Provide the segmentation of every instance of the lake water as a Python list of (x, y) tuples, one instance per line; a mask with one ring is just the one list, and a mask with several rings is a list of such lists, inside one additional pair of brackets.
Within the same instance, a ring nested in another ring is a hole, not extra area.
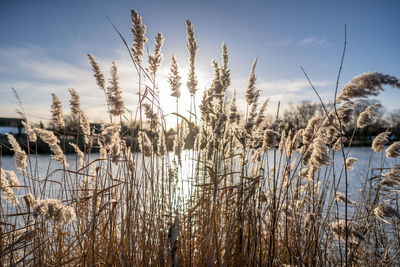
[[(354, 169), (348, 171), (348, 193), (350, 197), (356, 200), (367, 177), (368, 178), (379, 175), (382, 162), (384, 162), (384, 167), (389, 168), (399, 163), (399, 159), (390, 159), (383, 157), (382, 153), (375, 153), (368, 147), (352, 147), (349, 153), (349, 157), (355, 157), (358, 161), (354, 163)], [(49, 155), (35, 155), (31, 157), (31, 165), (36, 167), (39, 181), (45, 179), (48, 173), (58, 169), (62, 169), (62, 165), (50, 159)], [(192, 176), (192, 155), (191, 151), (184, 151), (182, 158), (182, 167), (179, 173), (180, 184), (177, 185), (182, 188), (186, 195), (188, 192), (187, 184)], [(16, 168), (14, 160), (12, 156), (3, 156), (0, 163), (2, 168), (6, 170), (14, 170), (19, 176), (21, 184), (22, 186), (24, 183), (21, 174)], [(341, 152), (335, 152), (335, 172), (338, 178), (342, 169), (343, 163)], [(70, 170), (76, 170), (76, 155), (72, 154), (67, 155), (67, 161), (70, 165)], [(60, 175), (62, 175), (62, 171), (52, 173), (51, 179), (56, 180), (61, 180)], [(140, 153), (135, 153), (135, 161), (137, 162), (137, 166), (141, 166), (142, 160)], [(340, 182), (339, 191), (344, 192), (344, 178), (342, 177)], [(92, 154), (89, 159), (89, 162), (94, 159), (98, 158), (99, 154)], [(273, 162), (273, 152), (271, 151), (268, 155), (269, 162)], [(327, 179), (331, 179), (332, 175), (328, 173), (327, 175)], [(174, 158), (172, 152), (169, 157), (170, 159)], [(22, 189), (19, 194), (23, 195), (24, 190)], [(384, 173), (389, 170), (387, 169), (382, 171)], [(368, 167), (371, 159), (370, 167)]]

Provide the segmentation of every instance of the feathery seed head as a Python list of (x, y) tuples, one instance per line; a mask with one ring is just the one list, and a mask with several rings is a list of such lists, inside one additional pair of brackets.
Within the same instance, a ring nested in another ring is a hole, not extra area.
[(98, 63), (92, 54), (88, 54), (89, 59), (93, 70), (95, 79), (98, 86), (101, 90), (105, 90), (105, 79), (103, 74)]
[(263, 103), (261, 106), (255, 119), (255, 128), (260, 128), (258, 127), (262, 126), (262, 123), (265, 122), (265, 112), (268, 105), (269, 99), (268, 97)]
[(158, 133), (158, 137), (157, 150), (158, 155), (162, 157), (166, 155), (167, 151), (166, 142), (165, 134), (163, 129), (160, 129)]
[(138, 139), (139, 141), (139, 146), (140, 150), (144, 155), (146, 157), (151, 157), (153, 150), (152, 144), (146, 133), (147, 132), (141, 131), (140, 130)]
[(71, 223), (75, 216), (75, 212), (73, 208), (69, 206), (63, 205), (60, 200), (54, 199), (48, 199), (44, 200), (36, 200), (36, 204), (34, 207), (34, 217), (42, 216), (46, 219), (50, 219), (54, 221), (54, 222), (58, 224), (63, 225)]
[(223, 87), (223, 92), (225, 92), (229, 86), (230, 84), (230, 71), (227, 65), (228, 65), (228, 53), (225, 42), (222, 45), (222, 65), (220, 69), (220, 77), (221, 83)]
[(172, 56), (171, 61), (170, 69), (170, 73), (168, 77), (168, 81), (171, 87), (171, 92), (172, 90), (171, 96), (175, 97), (175, 98), (179, 99), (181, 94), (180, 90), (181, 84), (182, 86), (181, 80), (181, 76), (179, 76), (178, 65), (175, 56)]
[(158, 116), (156, 112), (154, 112), (151, 105), (147, 103), (145, 103), (143, 104), (144, 110), (144, 112), (147, 119), (147, 123), (152, 132), (153, 131), (157, 128), (158, 122)]
[(259, 90), (256, 90), (255, 87), (256, 78), (255, 71), (256, 66), (257, 62), (257, 59), (254, 60), (249, 76), (248, 83), (248, 84), (246, 92), (246, 96), (247, 104), (250, 105), (258, 101), (259, 94)]
[(376, 136), (372, 143), (371, 149), (372, 148), (374, 152), (382, 152), (383, 150), (384, 145), (389, 142), (388, 140), (388, 136), (392, 133), (388, 131), (384, 132), (383, 132)]
[(384, 218), (388, 218), (396, 220), (400, 220), (400, 214), (397, 209), (395, 209), (388, 205), (384, 204), (379, 204), (374, 208), (373, 212), (377, 218), (387, 223), (391, 223), (389, 221)]
[(8, 133), (6, 134), (8, 139), (8, 140), (12, 147), (12, 149), (14, 152), (14, 158), (16, 165), (17, 169), (21, 171), (24, 175), (26, 174), (26, 170), (27, 164), (26, 159), (27, 157), (25, 151), (21, 149), (20, 145), (18, 143), (14, 137), (14, 136)]
[(359, 116), (357, 120), (357, 127), (359, 128), (363, 128), (365, 127), (373, 124), (375, 120), (375, 116), (377, 111), (381, 106), (380, 104), (375, 104), (367, 107)]
[(73, 115), (79, 116), (81, 110), (80, 105), (80, 97), (78, 93), (75, 89), (71, 88), (69, 90), (71, 97), (70, 103), (71, 109), (71, 111)]
[[(347, 227), (348, 239), (351, 244), (357, 244), (365, 240), (359, 228), (354, 221), (347, 221)], [(346, 240), (346, 221), (344, 220), (338, 220), (340, 221), (335, 221), (330, 224), (330, 228), (332, 231), (342, 242)]]
[(303, 133), (303, 144), (308, 145), (306, 144), (310, 144), (315, 136), (315, 132), (318, 128), (321, 122), (322, 122), (322, 118), (317, 116), (316, 116), (312, 118), (311, 118), (308, 123)]
[(189, 54), (189, 71), (187, 83), (187, 87), (191, 95), (195, 94), (198, 88), (197, 87), (198, 81), (197, 83), (197, 78), (195, 73), (195, 69), (196, 59), (198, 48), (195, 38), (194, 29), (192, 22), (190, 20), (186, 20), (187, 42), (187, 47)]
[(227, 117), (223, 112), (219, 117), (217, 122), (214, 128), (214, 133), (216, 137), (216, 138), (220, 138), (222, 134), (225, 130), (225, 125), (227, 118)]
[(122, 115), (125, 111), (125, 108), (124, 101), (121, 96), (122, 92), (119, 86), (119, 78), (117, 73), (118, 69), (114, 61), (112, 64), (110, 71), (111, 78), (109, 80), (110, 86), (107, 87), (107, 97), (109, 106), (109, 110), (110, 114), (114, 116), (118, 116)]
[(60, 100), (53, 92), (52, 94), (52, 102), (53, 102), (51, 107), (52, 119), (55, 124), (60, 127), (64, 127), (65, 126), (63, 114), (62, 109), (62, 105)]
[(240, 120), (240, 116), (237, 109), (236, 102), (236, 90), (234, 90), (234, 92), (230, 106), (229, 121), (229, 123), (233, 125), (234, 124), (238, 124)]
[(69, 166), (66, 160), (66, 158), (60, 146), (59, 145), (59, 140), (54, 134), (52, 131), (45, 130), (40, 128), (34, 128), (35, 133), (47, 144), (49, 145), (50, 149), (53, 153), (54, 154), (50, 157), (66, 167), (68, 167)]
[(143, 25), (142, 18), (136, 10), (131, 10), (132, 29), (131, 29), (133, 40), (133, 44), (131, 49), (134, 59), (137, 64), (141, 65), (142, 61), (144, 47), (147, 41), (147, 38), (145, 37), (146, 31), (146, 27), (147, 26)]
[(84, 140), (86, 144), (90, 145), (91, 144), (90, 135), (91, 135), (90, 130), (90, 125), (87, 118), (85, 114), (81, 109), (79, 113), (80, 114), (79, 117), (80, 127), (84, 136)]
[(322, 138), (317, 136), (316, 140), (315, 138), (312, 145), (313, 147), (312, 153), (310, 159), (311, 166), (315, 168), (319, 168), (324, 165), (326, 165), (330, 163), (329, 153), (329, 149), (325, 144)]
[(155, 76), (158, 69), (161, 64), (163, 57), (161, 53), (161, 48), (163, 44), (164, 40), (164, 38), (162, 34), (160, 33), (158, 33), (155, 39), (155, 46), (153, 54), (149, 56), (149, 68), (154, 77)]
[(337, 98), (337, 102), (348, 101), (354, 98), (364, 98), (371, 95), (377, 96), (383, 90), (382, 85), (390, 85), (397, 88), (400, 88), (400, 81), (396, 77), (382, 74), (377, 72), (367, 72), (369, 73), (364, 73), (357, 76), (353, 78), (350, 82), (346, 84), (343, 90)]
[(22, 123), (25, 129), (25, 131), (28, 135), (29, 141), (32, 142), (36, 142), (37, 138), (35, 133), (32, 128), (32, 127), (29, 126), (27, 122), (23, 121), (22, 122)]
[(76, 144), (69, 142), (69, 143), (74, 149), (78, 156), (80, 160), (80, 163), (81, 169), (84, 165), (84, 154)]
[(389, 187), (395, 187), (400, 185), (400, 164), (397, 165), (390, 169), (391, 170), (383, 175), (384, 177), (380, 182), (381, 185)]
[(347, 203), (353, 205), (354, 205), (357, 203), (347, 198), (346, 197), (343, 193), (337, 192), (336, 193), (335, 197), (336, 201), (341, 202)]
[(396, 157), (400, 156), (400, 141), (396, 141), (398, 142), (395, 142), (386, 149), (386, 157), (391, 158), (398, 158)]
[(347, 158), (346, 161), (346, 169), (351, 170), (349, 169), (354, 169), (354, 163), (358, 161), (356, 158)]

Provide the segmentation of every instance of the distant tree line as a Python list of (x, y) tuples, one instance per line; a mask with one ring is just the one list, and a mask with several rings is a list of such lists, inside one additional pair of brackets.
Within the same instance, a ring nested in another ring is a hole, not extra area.
[[(351, 143), (357, 146), (370, 145), (374, 137), (380, 133), (387, 130), (391, 131), (390, 139), (393, 141), (400, 139), (400, 109), (393, 110), (388, 112), (387, 109), (377, 100), (363, 99), (355, 102), (352, 121), (346, 129), (345, 134), (348, 139), (354, 133), (353, 142)], [(308, 101), (304, 101), (299, 104), (291, 104), (289, 108), (284, 111), (282, 118), (286, 130), (292, 129), (297, 130), (305, 127), (310, 119), (315, 116), (324, 116), (325, 112), (321, 103), (313, 103)], [(362, 129), (358, 129), (354, 131), (357, 119), (361, 113), (369, 106), (375, 104), (381, 104), (381, 107), (377, 110), (375, 123)], [(328, 112), (332, 105), (332, 103), (325, 103), (324, 105)]]

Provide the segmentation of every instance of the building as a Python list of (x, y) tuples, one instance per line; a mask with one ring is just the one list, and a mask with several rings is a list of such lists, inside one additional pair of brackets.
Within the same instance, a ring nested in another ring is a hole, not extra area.
[(25, 130), (22, 124), (22, 121), (24, 120), (17, 118), (0, 118), (0, 135), (5, 135), (6, 133), (17, 134), (24, 134), (25, 132)]

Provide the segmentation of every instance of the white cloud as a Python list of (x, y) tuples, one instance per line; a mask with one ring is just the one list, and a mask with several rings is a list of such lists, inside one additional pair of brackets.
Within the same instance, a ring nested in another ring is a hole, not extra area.
[[(310, 85), (306, 79), (296, 78), (298, 79), (288, 80), (278, 80), (267, 82), (261, 82), (258, 86), (258, 87), (272, 95), (278, 94), (289, 93), (304, 93), (305, 90), (307, 90), (311, 89)], [(315, 86), (326, 86), (331, 85), (334, 83), (327, 81), (317, 81), (313, 82), (314, 87)]]
[(323, 46), (327, 45), (327, 42), (325, 38), (322, 38), (310, 37), (308, 38), (303, 39), (297, 44), (300, 46)]

